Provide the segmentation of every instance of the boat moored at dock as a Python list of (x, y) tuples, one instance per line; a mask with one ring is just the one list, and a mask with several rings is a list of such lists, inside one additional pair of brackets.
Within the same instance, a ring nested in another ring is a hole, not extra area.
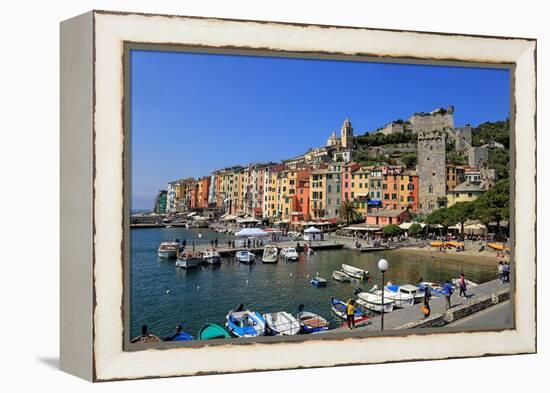
[(235, 310), (228, 313), (226, 317), (226, 326), (231, 333), (237, 337), (256, 337), (265, 335), (266, 329), (266, 321), (260, 313), (248, 310), (244, 310), (242, 305)]
[(297, 335), (300, 331), (300, 324), (297, 319), (287, 312), (281, 311), (282, 312), (268, 313), (263, 314), (263, 318), (265, 319), (267, 326), (269, 332), (274, 335)]
[(400, 285), (391, 284), (389, 281), (385, 288), (385, 290), (391, 293), (396, 294), (401, 294), (403, 298), (408, 299), (406, 298), (412, 297), (414, 298), (414, 302), (417, 303), (421, 302), (423, 300), (424, 294), (417, 286), (408, 284)]
[(222, 327), (218, 325), (212, 323), (208, 323), (199, 330), (198, 337), (199, 340), (224, 339), (231, 338), (230, 334)]
[(357, 304), (358, 304), (368, 310), (377, 312), (381, 313), (383, 309), (385, 313), (389, 313), (393, 311), (395, 304), (396, 303), (392, 300), (384, 298), (384, 302), (382, 307), (382, 296), (378, 294), (367, 292), (361, 292), (357, 294)]
[(221, 257), (219, 252), (213, 249), (207, 249), (203, 254), (203, 259), (206, 263), (211, 264), (216, 264), (221, 263)]
[[(340, 300), (335, 298), (331, 298), (331, 306), (333, 313), (342, 319), (347, 319), (347, 304)], [(354, 313), (356, 319), (354, 321), (358, 322), (368, 318), (367, 313), (363, 311), (356, 307)]]
[(238, 251), (236, 254), (236, 259), (240, 262), (246, 264), (250, 264), (254, 262), (255, 260), (255, 254), (252, 253), (248, 251), (244, 250), (245, 251)]
[(168, 242), (162, 242), (158, 248), (157, 253), (157, 254), (160, 258), (169, 259), (176, 258), (177, 256), (178, 251), (179, 247), (179, 243), (174, 241), (170, 241)]
[(285, 247), (281, 249), (280, 256), (281, 258), (286, 260), (287, 261), (298, 261), (299, 257), (298, 253), (294, 247)]
[(326, 332), (329, 328), (329, 322), (324, 318), (317, 314), (307, 311), (302, 310), (295, 316), (301, 327), (301, 331), (304, 333), (312, 334)]
[(262, 258), (262, 262), (265, 263), (277, 263), (278, 257), (278, 250), (277, 246), (273, 245), (266, 245), (263, 252)]
[(193, 252), (185, 252), (178, 255), (175, 265), (177, 267), (188, 269), (191, 268), (195, 268), (199, 266), (202, 262), (203, 258), (201, 253)]

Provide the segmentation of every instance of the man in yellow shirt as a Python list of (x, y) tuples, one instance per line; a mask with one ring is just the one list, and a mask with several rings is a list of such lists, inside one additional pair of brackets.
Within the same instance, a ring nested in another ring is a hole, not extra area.
[(352, 298), (347, 302), (347, 306), (346, 310), (348, 327), (350, 330), (355, 327), (355, 302)]

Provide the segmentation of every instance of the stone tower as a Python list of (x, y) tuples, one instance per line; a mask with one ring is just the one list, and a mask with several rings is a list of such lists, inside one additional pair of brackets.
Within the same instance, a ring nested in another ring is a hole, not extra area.
[(419, 198), (419, 211), (425, 214), (429, 214), (438, 208), (446, 206), (446, 156), (445, 151), (446, 137), (446, 133), (441, 131), (427, 131), (418, 133), (418, 164), (419, 188), (418, 192)]
[(351, 148), (353, 141), (353, 128), (349, 119), (350, 118), (346, 118), (341, 129), (341, 146), (344, 148)]

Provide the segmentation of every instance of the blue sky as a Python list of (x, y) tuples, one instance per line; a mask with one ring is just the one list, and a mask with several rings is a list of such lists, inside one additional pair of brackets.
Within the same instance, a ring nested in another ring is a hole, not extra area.
[(330, 133), (339, 130), (345, 117), (349, 116), (357, 136), (400, 118), (407, 119), (412, 113), (455, 105), (455, 125), (460, 125), (502, 120), (508, 117), (510, 105), (509, 74), (507, 70), (476, 68), (294, 59), (252, 56), (238, 56), (133, 50), (131, 56), (131, 133), (132, 209), (150, 209), (158, 190), (166, 187), (168, 181), (189, 176), (198, 177), (210, 174), (212, 170), (236, 164), (265, 161), (277, 161), (299, 155), (311, 147), (324, 145)]

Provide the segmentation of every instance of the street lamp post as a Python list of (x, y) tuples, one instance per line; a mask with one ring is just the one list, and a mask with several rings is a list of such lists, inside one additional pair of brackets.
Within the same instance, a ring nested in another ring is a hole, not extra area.
[(384, 294), (385, 290), (384, 286), (385, 280), (385, 271), (388, 269), (389, 265), (388, 261), (385, 259), (380, 259), (378, 262), (378, 267), (382, 274), (382, 287), (381, 308), (381, 329), (383, 332), (384, 328)]

